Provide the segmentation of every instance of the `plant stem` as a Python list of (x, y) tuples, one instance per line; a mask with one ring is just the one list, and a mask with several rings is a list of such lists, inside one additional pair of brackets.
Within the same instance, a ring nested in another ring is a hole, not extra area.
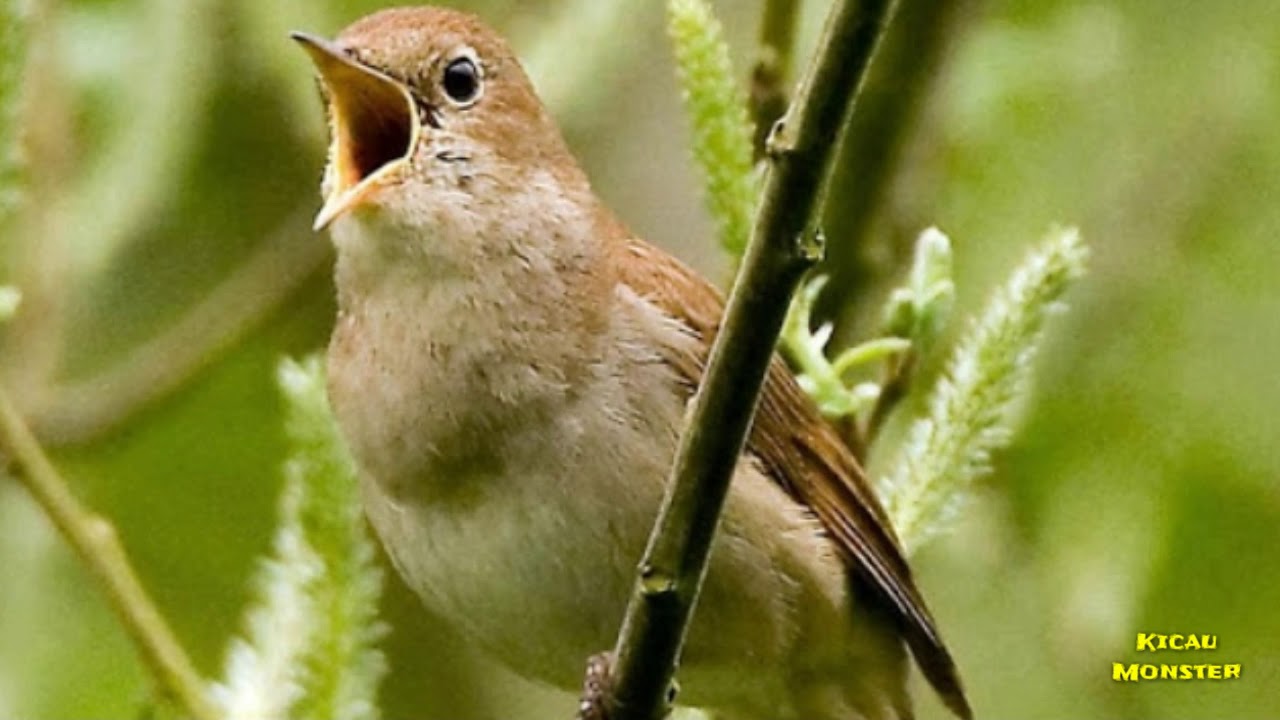
[[(871, 410), (858, 440), (859, 446), (865, 450), (871, 447), (891, 414), (908, 395), (911, 383), (914, 378), (918, 360), (917, 353), (913, 348), (903, 354), (890, 360), (881, 387), (881, 392)], [(859, 459), (865, 463), (867, 458), (860, 454)]]
[(151, 672), (160, 692), (173, 701), (193, 720), (214, 720), (217, 716), (205, 692), (205, 684), (134, 573), (114, 528), (109, 522), (84, 508), (73, 495), (22, 419), (5, 391), (0, 388), (0, 449), (12, 465), (12, 473), (26, 488), (100, 584), (109, 601)]
[(788, 100), (785, 86), (790, 76), (801, 0), (766, 0), (761, 20), (758, 56), (751, 78), (750, 107), (754, 130), (754, 147), (757, 161), (764, 156), (768, 137), (774, 124), (786, 113)]
[(831, 10), (819, 47), (794, 105), (770, 138), (767, 151), (769, 169), (762, 201), (744, 261), (731, 293), (722, 325), (713, 345), (704, 379), (692, 402), (664, 501), (640, 567), (640, 576), (617, 641), (609, 697), (604, 698), (611, 720), (652, 720), (663, 715), (689, 619), (699, 593), (719, 516), (753, 416), (755, 405), (794, 291), (804, 273), (821, 257), (821, 235), (808, 227), (834, 155), (835, 140), (849, 113), (878, 39), (891, 14), (892, 0), (840, 0)]
[[(875, 70), (868, 79), (858, 110), (852, 119), (847, 141), (842, 145), (829, 192), (840, 201), (829, 205), (822, 220), (831, 237), (841, 239), (824, 263), (823, 272), (830, 276), (832, 290), (820, 302), (814, 316), (833, 319), (836, 328), (832, 347), (843, 347), (872, 331), (877, 304), (871, 300), (885, 289), (881, 284), (909, 260), (914, 229), (906, 242), (894, 242), (884, 221), (894, 185), (900, 181), (905, 150), (919, 128), (928, 103), (945, 76), (947, 62), (965, 24), (973, 18), (978, 0), (901, 0), (892, 31), (886, 34)], [(915, 228), (923, 224), (915, 218), (902, 218), (904, 226)], [(886, 252), (874, 252), (871, 248), (889, 246)]]

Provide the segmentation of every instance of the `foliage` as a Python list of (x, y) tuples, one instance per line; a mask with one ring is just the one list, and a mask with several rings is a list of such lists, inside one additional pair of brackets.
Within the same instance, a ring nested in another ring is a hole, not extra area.
[(917, 242), (913, 260), (906, 284), (892, 292), (884, 312), (884, 327), (887, 335), (911, 340), (919, 353), (928, 352), (948, 321), (955, 299), (951, 242), (942, 232), (931, 227), (921, 234)]
[(721, 246), (733, 257), (740, 257), (746, 247), (755, 202), (756, 188), (752, 172), (751, 127), (747, 112), (746, 96), (736, 81), (721, 26), (705, 0), (669, 0), (667, 6), (668, 26), (692, 130), (691, 143), (696, 161), (703, 174), (707, 205), (718, 226)]
[(825, 353), (833, 331), (831, 323), (825, 323), (815, 331), (811, 330), (814, 305), (829, 279), (825, 276), (817, 276), (804, 286), (792, 306), (783, 334), (784, 349), (793, 363), (801, 370), (798, 379), (802, 388), (813, 398), (824, 415), (833, 419), (855, 417), (872, 407), (880, 396), (880, 386), (872, 382), (862, 382), (852, 385), (846, 384), (844, 375), (857, 366), (873, 363), (908, 350), (912, 344), (909, 339), (901, 337), (885, 337), (872, 340), (842, 351), (834, 361), (828, 360)]
[[(1040, 343), (1047, 314), (1060, 307), (1059, 300), (1071, 282), (1083, 274), (1086, 251), (1075, 230), (1057, 231), (1043, 247), (1033, 253), (998, 292), (954, 352), (948, 367), (932, 392), (927, 417), (915, 421), (893, 471), (881, 485), (887, 509), (908, 553), (935, 536), (954, 516), (964, 494), (976, 479), (990, 471), (991, 454), (1011, 443), (1016, 405), (1029, 391), (1032, 362)], [(929, 282), (913, 279), (913, 285), (927, 286)]]
[(227, 717), (254, 720), (296, 718), (374, 720), (379, 716), (376, 700), (378, 685), (387, 668), (377, 644), (386, 630), (377, 612), (382, 583), (381, 572), (374, 562), (375, 551), (364, 524), (355, 470), (329, 409), (322, 362), (315, 355), (302, 362), (282, 361), (278, 381), (289, 405), (286, 420), (292, 450), (284, 465), (285, 481), (273, 556), (264, 562), (258, 581), (259, 604), (249, 611), (247, 638), (234, 640), (228, 654), (226, 683), (216, 692)]
[[(1274, 232), (1280, 225), (1280, 95), (1272, 49), (1279, 44), (1272, 0), (1170, 5), (1158, 0), (1108, 4), (994, 0), (947, 30), (954, 40), (918, 122), (908, 131), (870, 247), (861, 254), (865, 297), (885, 297), (899, 280), (921, 228), (937, 223), (954, 239), (955, 316), (969, 318), (1018, 261), (1029, 232), (1069, 219), (1091, 240), (1090, 280), (1072, 292), (1072, 308), (1044, 339), (1023, 430), (961, 513), (952, 537), (921, 549), (913, 563), (983, 717), (1270, 717), (1280, 583), (1269, 548), (1280, 542), (1273, 358), (1280, 356)], [(22, 289), (22, 305), (3, 335), (0, 369), (81, 496), (115, 522), (144, 580), (205, 675), (218, 674), (228, 638), (241, 628), (247, 581), (271, 543), (280, 503), (278, 467), (290, 450), (273, 372), (281, 354), (300, 357), (322, 346), (333, 320), (325, 241), (308, 232), (324, 145), (309, 64), (285, 38), (292, 28), (328, 33), (385, 3), (374, 0), (235, 0), (210, 13), (184, 12), (152, 0), (18, 0), (30, 13), (39, 62), (26, 98), (39, 117), (25, 169), (31, 219), (3, 237), (2, 282)], [(658, 4), (599, 0), (625, 22), (602, 29), (573, 14), (586, 2), (458, 1), (505, 31), (522, 57), (541, 56), (534, 79), (573, 87), (551, 106), (600, 194), (640, 235), (665, 246), (713, 278), (725, 268), (678, 130), (686, 123), (673, 87)], [(149, 683), (113, 616), (22, 491), (0, 480), (0, 712), (5, 717), (137, 717)], [(383, 614), (394, 626), (383, 698), (386, 717), (568, 717), (574, 701), (506, 675), (389, 581)], [(1246, 664), (1239, 682), (1126, 685), (1100, 679), (1112, 661), (1130, 658), (1135, 630), (1188, 628), (1220, 635), (1219, 656)], [(97, 226), (137, 200), (87, 188), (104, 162), (159, 168), (142, 222), (86, 256), (98, 269), (82, 274), (67, 237), (93, 245)], [(715, 2), (733, 56), (753, 57), (759, 5)], [(186, 141), (155, 145), (124, 130), (171, 101)], [(891, 475), (902, 424), (893, 420), (871, 451), (872, 476)], [(875, 312), (860, 324), (837, 326), (832, 344), (881, 334)], [(803, 57), (824, 3), (805, 3), (796, 56)], [(953, 321), (917, 375), (923, 389), (948, 348)], [(824, 287), (813, 327), (854, 288)], [(877, 381), (874, 363), (843, 377), (850, 383)], [(945, 717), (923, 700), (918, 717)]]
[[(989, 470), (990, 452), (1008, 444), (1012, 429), (1005, 415), (1017, 399), (1028, 391), (1029, 361), (1038, 343), (1043, 316), (1073, 278), (1083, 272), (1083, 248), (1072, 231), (1017, 272), (952, 363), (952, 379), (940, 382), (929, 419), (919, 421), (890, 480), (885, 483), (890, 514), (908, 552), (937, 533), (945, 520), (944, 509), (953, 508), (975, 479)], [(874, 408), (883, 390), (874, 382), (846, 383), (845, 374), (861, 365), (889, 361), (909, 351), (921, 356), (931, 348), (949, 316), (955, 295), (950, 240), (932, 227), (920, 236), (906, 286), (892, 292), (885, 313), (885, 336), (847, 349), (831, 362), (825, 353), (834, 328), (829, 323), (811, 330), (814, 303), (826, 284), (826, 277), (813, 278), (795, 297), (782, 333), (781, 346), (798, 370), (799, 383), (829, 419), (857, 418)], [(722, 229), (722, 243), (734, 258), (741, 254), (736, 227), (750, 218), (750, 136), (743, 93), (738, 90), (718, 21), (702, 0), (671, 0), (668, 6), (671, 34), (693, 131), (695, 155), (703, 171), (706, 197)]]

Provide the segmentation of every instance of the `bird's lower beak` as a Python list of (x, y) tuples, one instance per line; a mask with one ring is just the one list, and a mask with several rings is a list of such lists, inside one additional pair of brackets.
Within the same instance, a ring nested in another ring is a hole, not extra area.
[(323, 229), (335, 219), (360, 204), (370, 193), (404, 169), (417, 143), (420, 127), (415, 102), (407, 87), (401, 82), (354, 59), (332, 42), (308, 34), (296, 32), (290, 35), (308, 52), (328, 92), (332, 142), (330, 150), (330, 173), (324, 205), (315, 220), (315, 230)]

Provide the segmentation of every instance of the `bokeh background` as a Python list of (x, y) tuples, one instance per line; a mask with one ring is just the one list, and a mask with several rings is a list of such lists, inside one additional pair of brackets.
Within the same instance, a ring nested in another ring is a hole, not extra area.
[[(1280, 254), (1280, 16), (1273, 0), (1074, 2), (1062, 0), (958, 0), (933, 21), (908, 8), (865, 96), (861, 165), (871, 177), (844, 177), (833, 190), (841, 204), (874, 203), (870, 222), (830, 219), (836, 291), (828, 307), (849, 339), (865, 333), (916, 232), (936, 223), (955, 240), (960, 314), (970, 314), (1052, 223), (1078, 224), (1094, 251), (1090, 276), (1070, 293), (1071, 312), (1053, 321), (1019, 439), (964, 511), (959, 527), (915, 558), (919, 577), (962, 668), (981, 718), (1280, 718), (1280, 571)], [(4, 230), (2, 270), (26, 295), (3, 340), (3, 376), (79, 493), (115, 521), (146, 583), (205, 673), (219, 675), (226, 641), (238, 628), (255, 560), (269, 547), (284, 446), (273, 368), (281, 354), (302, 355), (323, 345), (333, 317), (327, 240), (308, 231), (324, 149), (324, 127), (307, 60), (285, 37), (295, 27), (328, 34), (380, 5), (365, 0), (28, 0), (36, 19), (29, 102), (30, 203)], [(691, 164), (660, 2), (478, 0), (454, 3), (480, 13), (512, 38), (600, 192), (637, 231), (715, 277), (725, 276)], [(17, 484), (0, 479), (0, 718), (136, 718), (148, 711), (148, 681), (94, 586)], [(574, 698), (532, 686), (497, 669), (393, 584), (388, 598), (393, 672), (383, 692), (387, 718), (569, 717)], [(1147, 656), (1149, 662), (1242, 662), (1243, 678), (1230, 682), (1117, 684), (1111, 662), (1143, 660), (1133, 648), (1137, 631), (1217, 634), (1216, 652)], [(717, 1), (744, 82), (755, 53), (759, 1)], [(829, 2), (807, 1), (798, 54), (806, 58)], [(945, 717), (935, 700), (918, 692), (922, 717)]]

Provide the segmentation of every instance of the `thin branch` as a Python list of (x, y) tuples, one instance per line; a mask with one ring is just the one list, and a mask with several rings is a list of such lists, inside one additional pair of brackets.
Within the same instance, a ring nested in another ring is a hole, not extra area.
[(7, 393), (0, 388), (0, 449), (12, 465), (12, 473), (30, 492), (39, 505), (97, 580), (151, 672), (161, 694), (171, 699), (189, 716), (197, 720), (215, 720), (217, 716), (205, 692), (205, 683), (148, 595), (131, 567), (113, 526), (81, 505), (73, 495), (17, 412)]
[(892, 413), (907, 397), (919, 363), (919, 353), (913, 348), (891, 359), (887, 364), (880, 392), (868, 416), (864, 427), (858, 432), (857, 445), (861, 450), (857, 457), (865, 464), (867, 460), (865, 453), (872, 445)]
[[(833, 347), (842, 347), (875, 331), (877, 303), (873, 299), (888, 289), (884, 286), (910, 258), (912, 236), (888, 237), (886, 233), (893, 190), (902, 180), (906, 150), (920, 128), (929, 103), (944, 80), (951, 51), (975, 17), (982, 0), (901, 0), (892, 30), (885, 37), (880, 55), (851, 124), (848, 141), (842, 146), (829, 193), (840, 201), (829, 204), (822, 220), (831, 237), (840, 239), (824, 263), (823, 272), (830, 275), (833, 292), (825, 295), (814, 315), (834, 321)], [(928, 221), (921, 218), (906, 218), (896, 226), (916, 228)]]
[[(611, 720), (652, 720), (663, 715), (688, 621), (700, 589), (719, 515), (751, 421), (760, 389), (794, 292), (804, 272), (818, 260), (822, 250), (821, 235), (808, 228), (834, 155), (832, 139), (839, 136), (878, 40), (891, 14), (892, 0), (842, 0), (833, 6), (817, 53), (795, 103), (768, 143), (769, 174), (745, 259), (730, 296), (722, 327), (713, 345), (704, 380), (692, 401), (687, 428), (682, 434), (667, 493), (641, 564), (640, 576), (615, 647), (614, 666), (602, 702)], [(594, 714), (589, 702), (581, 714)]]
[(796, 32), (802, 0), (766, 0), (761, 20), (758, 57), (752, 72), (750, 95), (750, 109), (754, 127), (754, 144), (756, 159), (761, 159), (765, 153), (768, 137), (774, 125), (786, 111), (788, 100), (786, 86), (791, 73)]

